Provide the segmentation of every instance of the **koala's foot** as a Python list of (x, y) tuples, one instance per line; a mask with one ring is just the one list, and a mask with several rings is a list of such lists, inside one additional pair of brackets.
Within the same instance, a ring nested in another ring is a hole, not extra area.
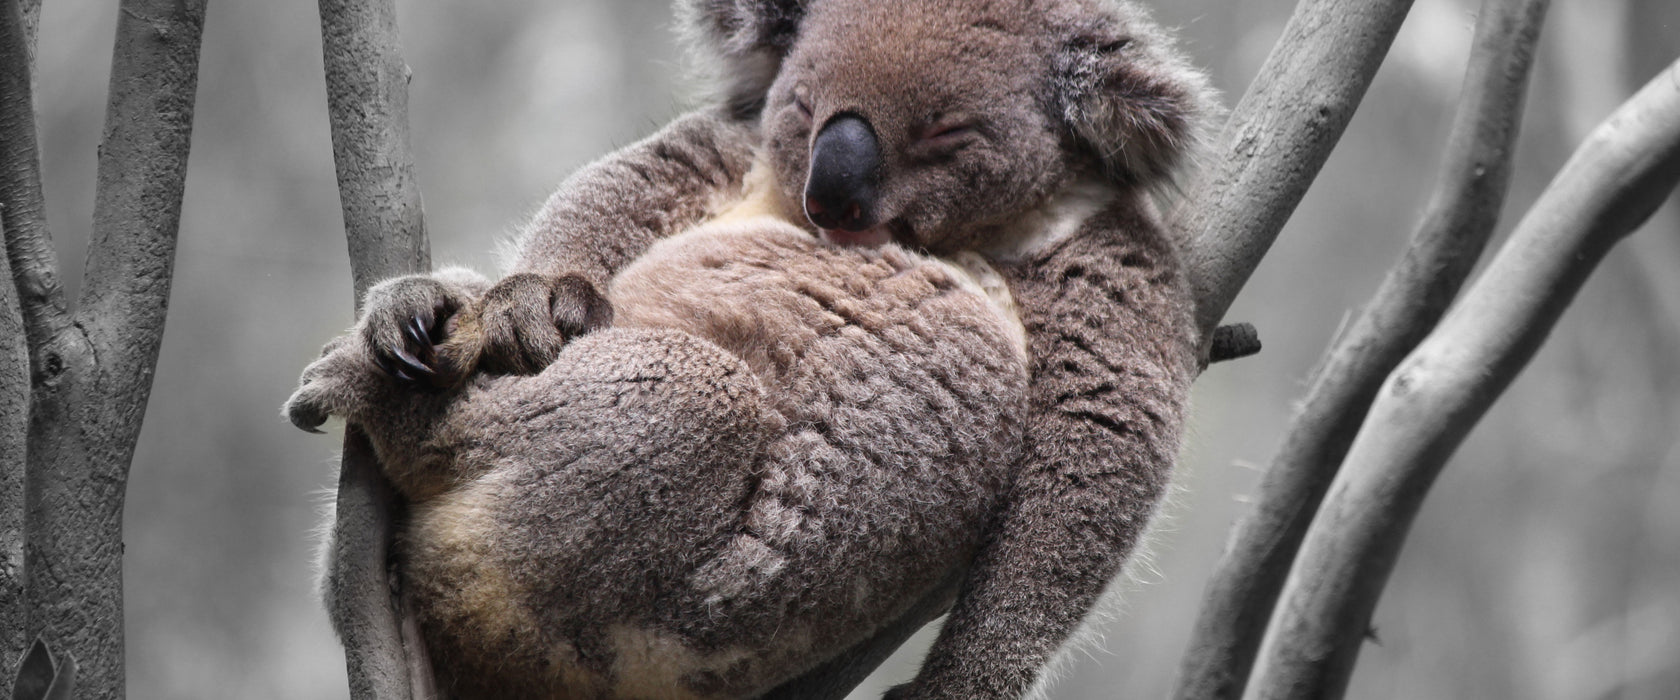
[(611, 325), (612, 310), (606, 299), (586, 279), (576, 275), (552, 277), (530, 273), (515, 273), (498, 282), (485, 293), (478, 308), (477, 321), (484, 338), (482, 354), (478, 359), (480, 369), (490, 373), (526, 375), (538, 373), (553, 361), (565, 344), (575, 337)]
[(390, 382), (380, 375), (380, 370), (368, 363), (366, 353), (360, 352), (355, 337), (346, 335), (333, 339), (324, 348), (321, 357), (307, 366), (302, 373), (299, 387), (288, 399), (281, 412), (297, 427), (307, 432), (322, 433), (319, 427), (332, 415), (348, 416), (358, 407), (375, 399), (370, 394), (378, 390), (374, 382)]

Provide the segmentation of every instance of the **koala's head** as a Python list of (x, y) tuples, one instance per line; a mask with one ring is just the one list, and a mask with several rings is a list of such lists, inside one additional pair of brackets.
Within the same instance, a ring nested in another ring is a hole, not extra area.
[(686, 0), (686, 22), (703, 56), (718, 64), (729, 104), (743, 117), (761, 119), (763, 147), (787, 200), (801, 203), (812, 224), (831, 240), (865, 245), (893, 240), (938, 252), (984, 244), (984, 237), (1080, 176), (1098, 175), (1118, 184), (1152, 186), (1169, 180), (1212, 109), (1205, 78), (1173, 52), (1170, 42), (1139, 7), (1117, 0)]

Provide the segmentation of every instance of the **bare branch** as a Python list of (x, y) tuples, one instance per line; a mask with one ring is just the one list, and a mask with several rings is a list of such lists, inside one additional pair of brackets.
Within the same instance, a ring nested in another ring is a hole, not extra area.
[(1350, 120), (1409, 9), (1412, 0), (1301, 0), (1273, 51), (1227, 123), (1216, 151), (1220, 160), (1198, 176), (1174, 215), (1174, 227), (1189, 244), (1186, 262), (1198, 304), (1197, 319), (1204, 347), (1224, 314), (1304, 194)]
[[(29, 645), (24, 577), (24, 525), (30, 383), (28, 334), (9, 255), (0, 255), (0, 675), (12, 669), (14, 659), (21, 660)], [(40, 0), (19, 0), (20, 10), (16, 21), (10, 17), (11, 8), (0, 8), (0, 62), (14, 68), (0, 69), (0, 173), (0, 196), (0, 249), (11, 250), (10, 239), (6, 237), (5, 212), (12, 200), (9, 175), (24, 175), (23, 183), (34, 182), (33, 188), (24, 187), (23, 193), (40, 199), (39, 170), (17, 166), (38, 163), (38, 156), (14, 153), (9, 133), (33, 150), (36, 143), (33, 114), (34, 62)], [(12, 121), (27, 108), (30, 131), (13, 131)], [(18, 65), (23, 68), (28, 94), (18, 94), (13, 82)], [(26, 59), (18, 62), (16, 51), (20, 36)]]
[(1306, 530), (1384, 378), (1439, 320), (1478, 259), (1495, 226), (1505, 196), (1533, 53), (1548, 0), (1489, 0), (1484, 3), (1441, 174), (1427, 210), (1402, 260), (1389, 272), (1375, 298), (1320, 363), (1309, 390), (1261, 484), (1257, 505), (1236, 527), (1235, 536), (1210, 581), (1174, 696), (1181, 699), (1240, 698), (1278, 595)]
[[(415, 178), (407, 124), (408, 67), (401, 59), (393, 0), (320, 0), (323, 46), (336, 169), (352, 265), (355, 302), (359, 306), (366, 288), (381, 278), (428, 270), (430, 261), (419, 190)], [(399, 604), (389, 570), (389, 544), (400, 503), (383, 476), (364, 437), (353, 431), (347, 433), (338, 494), (329, 604), (345, 646), (352, 698), (419, 698), (432, 696), (432, 678), (423, 643), (415, 632), (410, 613)]]
[(0, 684), (27, 648), (27, 611), (24, 583), (24, 524), (30, 384), (29, 359), (26, 333), (8, 258), (0, 254)]
[[(30, 629), (75, 655), (83, 664), (77, 687), (81, 697), (120, 697), (124, 687), (121, 582), (121, 526), (127, 474), (144, 411), (163, 329), (189, 142), (205, 0), (124, 0), (120, 5), (99, 174), (95, 227), (85, 289), (76, 322), (52, 328), (48, 337), (30, 337), (35, 373), (28, 460), (26, 574)], [(19, 286), (27, 314), (31, 293)]]
[[(93, 232), (83, 288), (76, 310), (77, 324), (86, 331), (105, 378), (100, 387), (107, 399), (121, 404), (120, 414), (141, 412), (148, 398), (169, 299), (193, 123), (199, 55), (206, 0), (126, 0), (120, 7), (105, 125), (99, 153)], [(140, 429), (140, 420), (124, 420), (133, 434), (122, 441), (131, 443)], [(127, 458), (111, 468), (126, 471)]]
[(1284, 602), (1264, 659), (1258, 689), (1261, 698), (1341, 697), (1378, 598), (1408, 529), (1431, 483), (1463, 437), (1531, 357), (1584, 280), (1611, 246), (1649, 217), (1680, 181), (1680, 62), (1652, 81), (1590, 135), (1519, 224), (1508, 242), (1464, 298), (1387, 380), (1303, 545), (1301, 556), (1285, 589)]
[(409, 69), (402, 60), (393, 0), (320, 0), (323, 46), (335, 163), (350, 253), (356, 302), (373, 282), (396, 275), (426, 271), (431, 265), (423, 218), (422, 202), (415, 176), (407, 122)]
[(326, 588), (339, 636), (345, 647), (351, 698), (420, 698), (428, 696), (411, 693), (411, 675), (404, 646), (401, 616), (393, 597), (387, 564), (399, 500), (382, 475), (366, 436), (352, 428), (347, 431), (342, 461), (333, 535), (334, 551)]
[(30, 72), (35, 73), (33, 62), (36, 54), (39, 21), (42, 5), (42, 0), (18, 0), (22, 15), (22, 24), (25, 33), (27, 48), (31, 61)]
[(0, 2), (0, 217), (6, 236), (6, 249), (31, 347), (40, 347), (58, 329), (68, 325), (63, 292), (57, 277), (56, 255), (46, 225), (33, 101), (32, 56), (33, 32), (18, 2)]

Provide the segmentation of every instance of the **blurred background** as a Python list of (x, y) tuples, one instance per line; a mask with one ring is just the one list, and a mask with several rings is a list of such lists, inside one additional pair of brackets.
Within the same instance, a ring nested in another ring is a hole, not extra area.
[[(130, 696), (137, 698), (345, 698), (343, 656), (311, 588), (318, 508), (334, 485), (338, 436), (307, 436), (280, 418), (278, 408), (323, 342), (352, 323), (348, 265), (332, 168), (315, 3), (218, 0), (210, 8), (170, 321), (131, 480), (126, 513), (127, 654)], [(1362, 651), (1351, 698), (1680, 698), (1680, 217), (1672, 203), (1603, 263), (1540, 354), (1459, 451), (1425, 507), (1374, 619), (1380, 641)], [(1199, 382), (1176, 492), (1122, 613), (1068, 663), (1055, 698), (1162, 697), (1170, 687), (1207, 576), (1277, 442), (1311, 369), (1339, 324), (1366, 300), (1409, 236), (1439, 162), (1479, 3), (1472, 0), (1420, 0), (1335, 155), (1229, 316), (1258, 324), (1267, 348), (1257, 357), (1214, 367)], [(398, 2), (405, 52), (413, 71), (410, 113), (435, 260), (496, 272), (493, 250), (570, 170), (654, 130), (691, 103), (665, 0), (433, 2)], [(1680, 51), (1680, 4), (1669, 0), (1555, 0), (1540, 52), (1503, 231), (1507, 231), (1587, 131)], [(116, 10), (107, 0), (50, 0), (41, 25), (39, 93), (49, 219), (74, 299), (91, 221), (94, 171)], [(1174, 0), (1156, 10), (1234, 103), (1263, 61), (1294, 4), (1286, 0)], [(914, 653), (878, 673), (874, 689), (913, 673)]]

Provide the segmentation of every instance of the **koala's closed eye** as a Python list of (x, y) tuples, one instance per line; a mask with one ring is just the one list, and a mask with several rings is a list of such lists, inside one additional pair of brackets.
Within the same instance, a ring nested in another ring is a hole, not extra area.
[(950, 152), (970, 145), (985, 137), (978, 117), (958, 114), (938, 117), (919, 129), (917, 135), (918, 145), (926, 149), (939, 152)]

